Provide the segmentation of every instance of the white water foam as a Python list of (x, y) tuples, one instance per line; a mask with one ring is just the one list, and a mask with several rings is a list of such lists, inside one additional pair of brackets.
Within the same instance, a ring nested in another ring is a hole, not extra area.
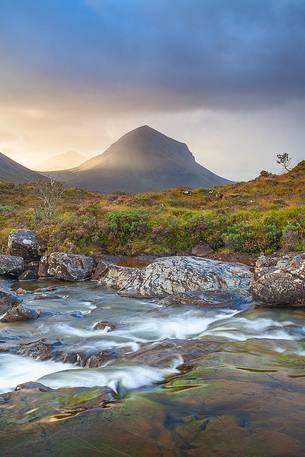
[(35, 381), (39, 378), (46, 375), (60, 370), (73, 369), (73, 365), (50, 361), (37, 361), (30, 358), (26, 358), (18, 355), (8, 354), (0, 354), (0, 393), (2, 393), (14, 390), (17, 385), (23, 383), (31, 381)]
[(141, 365), (135, 366), (107, 366), (96, 369), (79, 369), (63, 371), (44, 376), (38, 380), (46, 386), (53, 388), (85, 386), (83, 387), (106, 386), (111, 388), (116, 392), (123, 392), (127, 390), (131, 390), (146, 387), (163, 381), (165, 377), (171, 374), (178, 373), (177, 367), (183, 363), (183, 359), (179, 357), (173, 361), (171, 366), (167, 368), (160, 368)]

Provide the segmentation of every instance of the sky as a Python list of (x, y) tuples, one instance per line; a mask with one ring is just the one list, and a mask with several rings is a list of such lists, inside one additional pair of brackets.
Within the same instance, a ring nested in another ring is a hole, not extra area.
[(263, 169), (279, 171), (275, 158), (278, 153), (288, 152), (296, 163), (305, 157), (305, 0), (25, 0), (0, 0), (0, 151), (34, 169), (47, 157), (70, 150), (75, 150), (89, 157), (98, 154), (129, 130), (147, 124), (187, 144), (199, 163), (228, 178), (236, 180), (252, 179)]

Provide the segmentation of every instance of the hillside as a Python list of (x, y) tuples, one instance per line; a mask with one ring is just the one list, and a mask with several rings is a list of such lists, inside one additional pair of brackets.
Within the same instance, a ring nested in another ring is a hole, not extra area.
[(39, 184), (0, 184), (0, 244), (4, 253), (8, 234), (14, 228), (28, 227), (37, 230), (48, 242), (49, 250), (64, 250), (72, 252), (126, 254), (150, 253), (157, 254), (190, 253), (193, 247), (203, 242), (217, 253), (241, 253), (257, 255), (262, 252), (269, 253), (277, 251), (305, 251), (305, 160), (288, 173), (280, 175), (265, 174), (249, 182), (230, 185), (215, 189), (196, 189), (178, 188), (160, 192), (129, 195), (120, 193), (103, 195), (76, 189), (67, 189), (52, 218), (44, 219), (41, 209), (41, 204), (37, 197)]
[(50, 157), (46, 160), (41, 163), (37, 168), (40, 172), (44, 172), (50, 170), (58, 171), (59, 170), (64, 170), (70, 168), (76, 167), (86, 161), (86, 157), (79, 153), (74, 151), (69, 151), (64, 153), (55, 155)]
[(77, 168), (60, 172), (48, 172), (47, 175), (63, 182), (68, 186), (73, 186), (96, 192), (107, 193), (118, 191), (122, 191), (131, 193), (162, 190), (179, 186), (200, 187), (208, 187), (226, 185), (229, 181), (213, 173), (197, 163), (194, 157), (186, 145), (167, 136), (148, 126), (142, 126), (126, 134), (111, 146), (103, 153), (87, 161)]
[(1, 153), (0, 154), (0, 181), (16, 183), (21, 183), (42, 181), (46, 181), (47, 179), (46, 177), (23, 166)]

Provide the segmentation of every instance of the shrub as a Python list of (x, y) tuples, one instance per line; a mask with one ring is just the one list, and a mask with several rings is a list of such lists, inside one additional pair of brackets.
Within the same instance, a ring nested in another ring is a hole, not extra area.
[(107, 214), (107, 221), (109, 237), (119, 243), (125, 243), (129, 241), (145, 235), (148, 230), (149, 226), (149, 213), (145, 211), (141, 210), (132, 209), (128, 210), (114, 211)]

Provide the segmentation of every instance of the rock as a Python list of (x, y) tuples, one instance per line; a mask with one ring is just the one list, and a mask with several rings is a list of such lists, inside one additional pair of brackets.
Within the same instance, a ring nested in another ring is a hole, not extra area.
[(178, 294), (170, 295), (160, 300), (160, 304), (167, 305), (193, 305), (207, 307), (217, 308), (240, 309), (244, 308), (253, 302), (251, 294), (246, 290), (241, 289), (239, 290), (231, 289), (233, 290), (220, 290), (187, 292)]
[(100, 321), (96, 323), (95, 323), (93, 327), (94, 330), (106, 330), (107, 332), (112, 331), (116, 328), (116, 326), (108, 321)]
[[(43, 272), (47, 271), (47, 275), (59, 279), (67, 281), (79, 281), (86, 280), (91, 278), (94, 265), (94, 262), (92, 257), (81, 255), (68, 254), (66, 253), (56, 252), (51, 254), (46, 258), (48, 259), (44, 258), (41, 264), (39, 271)], [(47, 261), (47, 270), (45, 265)]]
[(36, 280), (38, 279), (38, 275), (37, 272), (33, 271), (34, 270), (27, 269), (19, 276), (18, 280), (21, 281)]
[(108, 265), (108, 269), (104, 273), (100, 280), (102, 284), (118, 289), (121, 295), (133, 297), (153, 297), (162, 298), (169, 295), (191, 291), (198, 291), (224, 289), (249, 288), (252, 276), (249, 267), (238, 263), (231, 263), (193, 257), (187, 256), (176, 256), (158, 259), (143, 269), (121, 267), (114, 265)]
[(254, 298), (267, 305), (274, 306), (305, 306), (305, 253), (297, 255), (291, 254), (280, 257), (276, 256), (272, 256), (268, 257), (264, 256), (260, 257), (256, 263), (254, 277), (251, 288)]
[(101, 277), (107, 272), (108, 268), (108, 264), (102, 260), (99, 260), (93, 271), (92, 278), (93, 280), (97, 280)]
[(197, 339), (189, 340), (184, 340), (173, 339), (169, 340), (165, 340), (157, 343), (148, 343), (143, 345), (138, 351), (125, 355), (124, 356), (124, 363), (128, 363), (132, 362), (137, 364), (161, 367), (160, 366), (168, 367), (173, 364), (174, 361), (181, 359), (181, 363), (194, 363), (199, 358), (212, 352), (219, 351), (221, 347), (221, 343), (210, 340), (209, 341)]
[(8, 245), (9, 253), (14, 256), (18, 256), (24, 258), (25, 262), (29, 262), (39, 260), (45, 250), (45, 245), (43, 242), (33, 231), (24, 229), (19, 229), (10, 233), (8, 241)]
[(22, 288), (18, 288), (16, 291), (16, 294), (19, 295), (23, 295), (27, 293), (27, 292), (26, 290)]
[(41, 392), (49, 392), (54, 390), (38, 382), (25, 382), (27, 383), (20, 384), (16, 386), (15, 391), (26, 390), (31, 390), (36, 389), (40, 391)]
[(39, 262), (37, 261), (34, 261), (27, 263), (25, 267), (25, 271), (20, 275), (18, 279), (21, 281), (24, 280), (37, 280), (38, 278)]
[(52, 360), (64, 363), (74, 364), (82, 367), (91, 368), (97, 368), (105, 363), (118, 357), (124, 352), (120, 349), (106, 350), (87, 351), (83, 350), (67, 351), (61, 341), (49, 342), (43, 339), (32, 342), (20, 344), (15, 352), (20, 355), (30, 357), (44, 361), (45, 360)]
[(0, 255), (0, 275), (4, 275), (13, 277), (17, 277), (23, 272), (24, 268), (24, 261), (22, 257), (6, 255)]
[[(11, 424), (22, 424), (28, 427), (35, 423), (39, 423), (40, 420), (47, 419), (48, 422), (53, 420), (55, 421), (72, 417), (87, 411), (94, 410), (106, 407), (107, 404), (114, 401), (116, 397), (115, 391), (107, 387), (77, 387), (54, 389), (49, 388), (37, 382), (29, 382), (16, 387), (15, 391), (0, 395), (0, 403), (5, 405), (5, 412), (8, 412), (9, 420), (6, 415), (6, 420)], [(26, 454), (19, 448), (15, 456), (35, 455), (34, 447), (30, 449), (30, 454)], [(10, 450), (14, 447), (12, 442), (9, 453), (4, 452), (7, 457), (13, 455)], [(36, 441), (31, 434), (30, 438), (36, 447)], [(1, 407), (1, 416), (4, 411)], [(3, 446), (1, 440), (1, 451)], [(2, 451), (1, 456), (5, 457)], [(30, 446), (28, 442), (27, 448)]]
[(59, 295), (50, 293), (37, 293), (35, 292), (33, 296), (33, 300), (55, 300), (62, 299), (63, 297)]
[(44, 278), (49, 277), (48, 270), (48, 257), (49, 256), (45, 255), (41, 257), (39, 264), (38, 273), (38, 277), (40, 278)]
[(0, 290), (0, 312), (6, 311), (9, 307), (11, 307), (19, 305), (21, 302), (20, 298), (15, 294), (15, 293), (3, 290)]
[(14, 306), (7, 310), (5, 314), (0, 317), (0, 321), (2, 322), (9, 323), (21, 321), (34, 320), (38, 318), (39, 314), (34, 310), (25, 307), (21, 304), (16, 305), (18, 306)]
[(213, 251), (211, 247), (206, 243), (202, 243), (197, 245), (192, 249), (192, 255), (202, 257), (204, 257), (212, 253)]

